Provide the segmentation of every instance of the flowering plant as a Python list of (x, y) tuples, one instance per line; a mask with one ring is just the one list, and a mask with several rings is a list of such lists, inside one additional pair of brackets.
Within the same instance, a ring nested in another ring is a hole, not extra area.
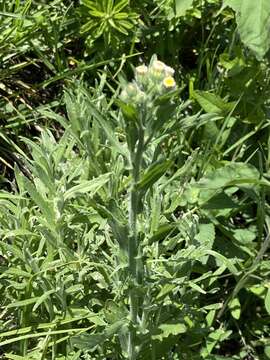
[(151, 59), (149, 66), (144, 65), (140, 65), (135, 68), (135, 77), (132, 82), (124, 83), (121, 94), (120, 94), (118, 103), (121, 108), (125, 121), (125, 129), (127, 141), (129, 148), (132, 152), (135, 150), (135, 139), (138, 139), (143, 133), (146, 138), (144, 143), (148, 145), (157, 133), (161, 131), (165, 122), (171, 117), (175, 111), (177, 102), (176, 97), (178, 91), (174, 77), (174, 69), (162, 62), (154, 55)]
[(163, 95), (176, 88), (176, 83), (173, 76), (175, 72), (174, 69), (168, 66), (161, 61), (157, 60), (156, 56), (153, 56), (150, 62), (149, 66), (144, 65), (140, 65), (135, 68), (135, 80), (124, 87), (120, 96), (121, 100), (126, 103), (138, 105), (144, 103), (149, 103), (149, 101), (154, 100)]
[[(129, 360), (136, 360), (140, 351), (140, 346), (136, 345), (138, 343), (137, 334), (147, 332), (148, 322), (147, 309), (143, 308), (146, 298), (141, 298), (139, 289), (143, 286), (145, 279), (145, 272), (146, 266), (138, 217), (143, 210), (146, 193), (159, 178), (166, 173), (171, 164), (166, 158), (158, 159), (158, 152), (160, 148), (158, 139), (164, 123), (173, 115), (176, 107), (175, 97), (176, 83), (174, 79), (174, 69), (168, 66), (153, 56), (148, 66), (140, 65), (135, 68), (135, 79), (131, 82), (123, 85), (119, 103), (124, 117), (125, 130), (129, 154), (129, 165), (131, 181), (128, 193), (129, 203), (128, 229), (129, 233), (127, 250), (129, 287), (128, 293), (130, 320), (129, 333), (126, 348)], [(152, 146), (153, 141), (157, 143)]]

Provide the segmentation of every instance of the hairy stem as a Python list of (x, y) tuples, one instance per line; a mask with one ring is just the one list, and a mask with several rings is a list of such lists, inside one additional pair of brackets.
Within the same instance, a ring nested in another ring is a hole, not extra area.
[(137, 356), (135, 347), (136, 333), (136, 327), (138, 319), (138, 297), (136, 291), (136, 287), (138, 283), (138, 273), (137, 269), (138, 265), (138, 258), (139, 247), (137, 230), (137, 226), (139, 207), (140, 196), (138, 193), (136, 186), (139, 180), (139, 178), (142, 160), (144, 145), (144, 132), (142, 127), (139, 132), (139, 135), (137, 143), (136, 152), (133, 154), (131, 154), (132, 170), (132, 184), (130, 192), (129, 222), (129, 239), (128, 248), (129, 270), (131, 281), (129, 293), (130, 316), (131, 322), (131, 326), (129, 336), (129, 360), (135, 360)]

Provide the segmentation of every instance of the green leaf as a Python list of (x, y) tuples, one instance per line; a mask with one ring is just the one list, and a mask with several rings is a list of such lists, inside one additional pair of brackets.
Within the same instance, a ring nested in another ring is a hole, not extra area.
[(231, 314), (234, 319), (238, 320), (240, 319), (241, 311), (241, 305), (238, 298), (236, 297), (235, 296), (228, 304), (228, 306), (230, 310)]
[(269, 315), (270, 315), (270, 288), (268, 288), (265, 298), (264, 303), (265, 301), (265, 307)]
[(20, 356), (12, 354), (5, 354), (6, 359), (15, 360), (32, 360), (33, 358), (26, 357), (24, 356)]
[(265, 287), (266, 286), (257, 285), (253, 286), (252, 286), (247, 289), (250, 291), (261, 299), (264, 300), (266, 296), (267, 291)]
[(234, 265), (232, 259), (230, 259), (224, 256), (213, 250), (205, 250), (205, 253), (211, 255), (216, 258), (216, 259), (227, 267), (232, 274), (236, 275), (238, 274), (238, 270), (237, 269)]
[(178, 17), (184, 16), (185, 15), (187, 10), (191, 8), (193, 3), (193, 0), (176, 0), (174, 1), (175, 7), (175, 15)]
[[(212, 249), (215, 238), (215, 226), (211, 223), (201, 223), (199, 226), (199, 232), (200, 233), (196, 234), (195, 239), (196, 240), (198, 241), (200, 245), (202, 245), (207, 249)], [(206, 264), (208, 260), (209, 256), (205, 256), (200, 259), (200, 261), (204, 264)]]
[(39, 298), (36, 302), (32, 310), (34, 312), (45, 300), (46, 302), (46, 299), (50, 297), (50, 295), (56, 292), (56, 290), (54, 289), (46, 291), (40, 298), (39, 296)]
[(73, 337), (71, 340), (73, 346), (79, 349), (88, 349), (90, 350), (97, 345), (101, 345), (107, 340), (108, 340), (116, 334), (122, 327), (126, 325), (126, 322), (121, 320), (106, 328), (103, 333), (91, 334), (85, 334)]
[[(236, 163), (232, 162), (229, 164), (219, 168), (212, 171), (207, 174), (196, 183), (190, 184), (185, 190), (182, 196), (182, 198), (187, 200), (190, 203), (197, 203), (201, 206), (207, 207), (208, 202), (210, 209), (215, 207), (215, 200), (213, 204), (209, 203), (214, 196), (215, 197), (226, 188), (233, 186), (237, 186), (240, 188), (254, 188), (255, 185), (260, 184), (260, 175), (257, 169), (252, 165), (244, 163)], [(232, 201), (227, 205), (234, 207)], [(225, 202), (227, 198), (224, 194), (223, 199)]]
[(101, 175), (98, 177), (88, 181), (84, 181), (79, 184), (74, 186), (65, 192), (64, 197), (65, 201), (79, 194), (83, 194), (88, 193), (91, 197), (103, 186), (109, 181), (111, 173), (108, 173)]
[(33, 297), (33, 298), (21, 300), (22, 301), (17, 301), (7, 305), (6, 307), (9, 308), (17, 307), (21, 307), (26, 306), (31, 304), (36, 303), (39, 298), (40, 297)]
[(40, 194), (32, 183), (25, 177), (24, 178), (24, 184), (27, 191), (35, 203), (35, 204), (39, 206), (40, 209), (45, 217), (47, 221), (51, 225), (55, 223), (55, 214), (53, 209), (48, 200), (43, 198), (41, 194)]
[(207, 294), (207, 292), (200, 287), (200, 286), (195, 283), (191, 281), (189, 283), (188, 281), (188, 286), (189, 286), (194, 290), (202, 294)]
[(199, 226), (199, 232), (195, 237), (195, 239), (202, 245), (206, 245), (211, 247), (209, 248), (211, 248), (215, 238), (215, 228), (213, 224), (211, 223), (201, 223)]
[(150, 187), (163, 175), (164, 175), (168, 168), (172, 165), (172, 161), (160, 161), (155, 163), (148, 168), (143, 175), (141, 179), (137, 184), (137, 189), (145, 191)]
[(31, 278), (33, 274), (27, 272), (22, 270), (23, 269), (13, 267), (9, 267), (5, 272), (0, 275), (0, 278), (4, 278), (8, 276), (6, 275), (13, 275), (17, 277)]
[(214, 196), (208, 201), (204, 204), (203, 203), (203, 208), (208, 209), (230, 209), (237, 208), (237, 204), (224, 192), (223, 192)]
[(161, 287), (160, 291), (157, 296), (156, 299), (159, 300), (162, 298), (163, 298), (174, 290), (176, 286), (175, 284), (168, 284), (168, 283)]
[(94, 104), (89, 101), (88, 104), (89, 110), (92, 115), (96, 120), (105, 133), (111, 143), (118, 151), (121, 154), (127, 159), (129, 155), (125, 147), (121, 145), (116, 136), (113, 129), (112, 128), (109, 123), (108, 119), (105, 118), (100, 111), (96, 108)]
[(5, 231), (5, 234), (3, 238), (4, 239), (11, 237), (16, 237), (25, 236), (29, 236), (27, 237), (31, 236), (35, 235), (35, 234), (27, 230), (23, 229), (17, 229), (15, 230)]
[(177, 228), (177, 224), (170, 223), (171, 224), (163, 224), (158, 227), (158, 228), (150, 238), (149, 237), (148, 243), (151, 244), (155, 242), (160, 241), (167, 237), (169, 235), (173, 235), (173, 234)]
[(193, 96), (197, 102), (198, 102), (205, 112), (210, 113), (222, 114), (226, 114), (233, 110), (235, 106), (235, 102), (227, 102), (217, 95), (206, 91), (198, 91), (198, 90), (193, 92)]
[(247, 46), (254, 52), (258, 59), (262, 59), (263, 57), (269, 49), (270, 45), (270, 0), (224, 0), (224, 6), (230, 6), (236, 13), (236, 19), (240, 36), (243, 43)]
[(157, 330), (158, 334), (153, 334), (152, 337), (153, 340), (158, 340), (162, 341), (164, 337), (165, 338), (171, 335), (176, 335), (185, 333), (187, 330), (186, 326), (182, 323), (166, 323), (159, 325), (159, 326)]
[(266, 345), (268, 346), (265, 346), (264, 350), (265, 356), (266, 354), (267, 359), (270, 359), (270, 345)]

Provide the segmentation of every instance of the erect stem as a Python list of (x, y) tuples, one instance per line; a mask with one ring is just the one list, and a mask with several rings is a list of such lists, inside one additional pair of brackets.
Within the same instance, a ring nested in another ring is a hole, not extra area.
[(140, 195), (139, 195), (136, 187), (139, 180), (142, 159), (144, 147), (144, 131), (142, 127), (139, 130), (139, 134), (135, 153), (131, 154), (132, 170), (132, 183), (130, 191), (129, 218), (129, 228), (128, 249), (129, 271), (131, 280), (129, 294), (130, 315), (132, 328), (130, 329), (129, 338), (129, 360), (135, 360), (137, 356), (135, 348), (136, 332), (136, 326), (138, 319), (138, 299), (136, 291), (136, 287), (138, 283), (137, 259), (139, 246), (138, 239), (137, 229), (138, 207), (140, 199)]

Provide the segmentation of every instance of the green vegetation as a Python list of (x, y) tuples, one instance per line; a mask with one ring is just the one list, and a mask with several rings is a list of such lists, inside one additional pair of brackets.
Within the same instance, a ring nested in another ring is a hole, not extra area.
[(0, 219), (0, 358), (19, 360), (119, 360), (200, 360), (270, 360), (270, 169), (269, 117), (270, 113), (270, 2), (266, 0), (58, 0), (11, 0), (0, 3), (0, 166), (1, 170)]

